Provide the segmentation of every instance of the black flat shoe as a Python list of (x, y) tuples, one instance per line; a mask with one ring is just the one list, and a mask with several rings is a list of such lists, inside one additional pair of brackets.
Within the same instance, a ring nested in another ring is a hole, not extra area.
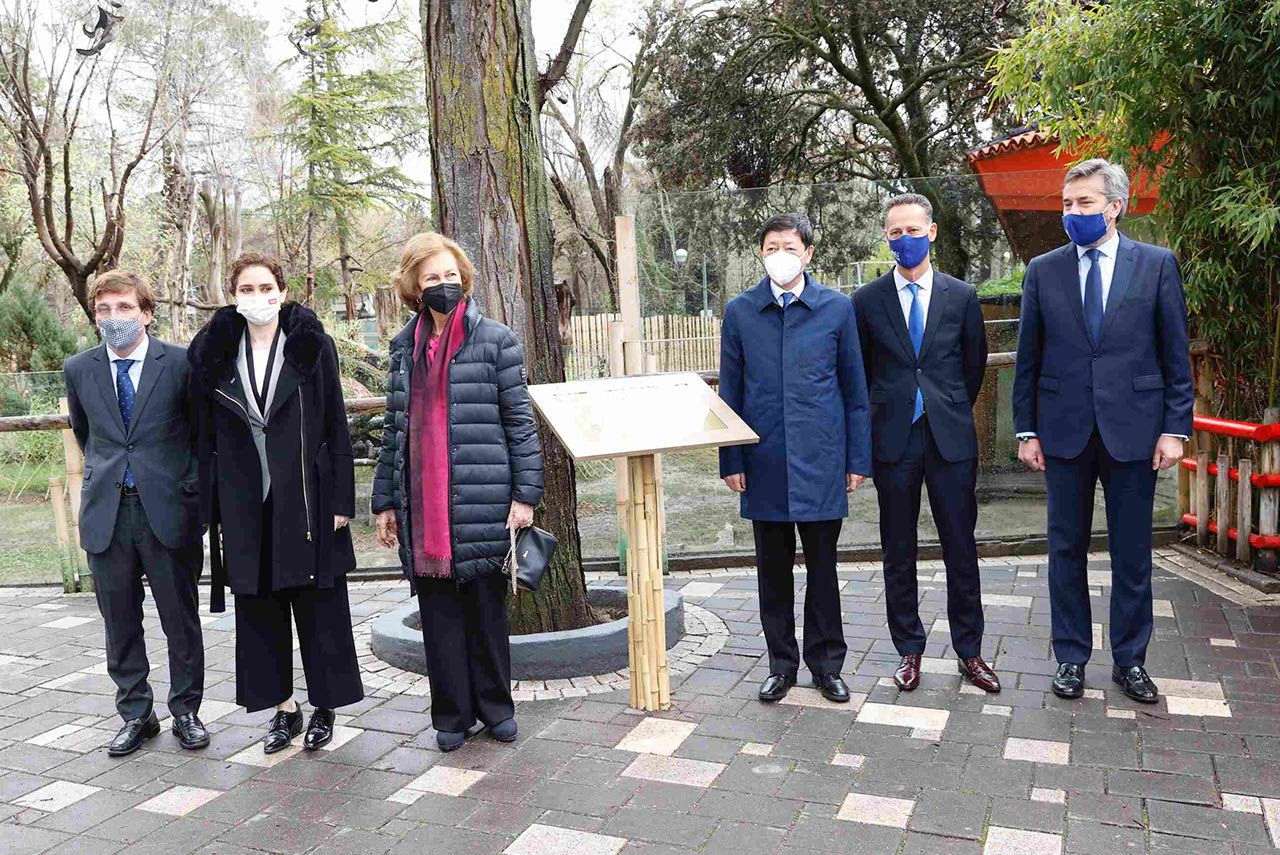
[(300, 706), (292, 712), (278, 711), (274, 717), (263, 740), (263, 749), (265, 754), (275, 753), (289, 746), (293, 738), (303, 731), (304, 717)]
[(116, 735), (107, 745), (107, 754), (112, 757), (121, 757), (131, 754), (140, 748), (143, 742), (158, 735), (160, 731), (159, 721), (153, 710), (147, 716), (126, 721)]
[(758, 694), (760, 700), (766, 702), (775, 702), (785, 697), (796, 681), (795, 675), (771, 674), (761, 684)]
[(1127, 668), (1113, 667), (1112, 678), (1115, 683), (1119, 685), (1128, 697), (1140, 703), (1153, 704), (1158, 701), (1159, 694), (1156, 686), (1142, 666), (1132, 666)]
[(1077, 699), (1083, 696), (1085, 668), (1083, 665), (1060, 663), (1056, 674), (1051, 685), (1053, 693), (1059, 697), (1066, 699)]
[(814, 677), (814, 683), (821, 693), (827, 700), (837, 703), (847, 703), (850, 699), (850, 693), (848, 687), (839, 674), (829, 674)]
[(305, 735), (303, 745), (304, 749), (311, 751), (317, 750), (328, 744), (332, 740), (335, 714), (333, 710), (317, 708), (312, 716)]
[(195, 713), (188, 713), (174, 717), (171, 727), (171, 731), (178, 739), (183, 748), (189, 750), (201, 749), (210, 745), (210, 737), (208, 731)]

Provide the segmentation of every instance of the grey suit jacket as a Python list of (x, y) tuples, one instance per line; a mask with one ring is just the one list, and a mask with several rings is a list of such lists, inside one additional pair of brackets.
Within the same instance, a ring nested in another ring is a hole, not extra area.
[(173, 550), (200, 539), (197, 463), (194, 454), (194, 432), (188, 401), (188, 363), (184, 348), (151, 338), (143, 368), (130, 425), (125, 430), (114, 385), (114, 373), (104, 344), (70, 357), (64, 365), (71, 426), (86, 459), (79, 522), (82, 547), (89, 553), (103, 552), (110, 546), (120, 502), (120, 492), (126, 464), (130, 466), (150, 527), (159, 541)]

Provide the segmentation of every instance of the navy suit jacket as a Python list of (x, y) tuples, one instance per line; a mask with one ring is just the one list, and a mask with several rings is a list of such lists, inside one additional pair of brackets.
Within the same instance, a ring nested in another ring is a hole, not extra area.
[(174, 550), (198, 541), (203, 533), (199, 518), (199, 489), (194, 448), (195, 433), (188, 393), (188, 365), (185, 348), (150, 338), (130, 425), (124, 426), (114, 385), (112, 367), (104, 344), (66, 359), (64, 370), (71, 426), (85, 459), (79, 526), (82, 547), (89, 553), (101, 553), (111, 546), (121, 495), (121, 483), (127, 465), (131, 467), (151, 531), (164, 546)]
[(719, 394), (760, 437), (760, 444), (720, 448), (720, 475), (746, 474), (746, 491), (741, 497), (741, 514), (746, 519), (770, 521), (821, 521), (847, 517), (846, 474), (871, 475), (870, 434), (865, 383), (854, 305), (840, 293), (821, 286), (806, 273), (803, 294), (784, 312), (774, 299), (768, 278), (728, 302), (722, 327)]
[(918, 358), (912, 345), (892, 271), (855, 291), (854, 296), (871, 407), (873, 453), (877, 461), (891, 463), (901, 459), (909, 437), (917, 387), (922, 391), (932, 436), (943, 459), (954, 462), (976, 458), (978, 449), (972, 410), (984, 379), (987, 351), (985, 328), (975, 288), (935, 269), (921, 351)]
[(1193, 392), (1185, 300), (1177, 261), (1168, 249), (1138, 242), (1121, 235), (1099, 343), (1095, 349), (1085, 328), (1076, 248), (1071, 243), (1031, 260), (1024, 277), (1020, 329), (1013, 396), (1015, 432), (1036, 432), (1046, 455), (1063, 458), (1079, 456), (1096, 427), (1109, 454), (1119, 462), (1150, 458), (1161, 433), (1191, 435)]

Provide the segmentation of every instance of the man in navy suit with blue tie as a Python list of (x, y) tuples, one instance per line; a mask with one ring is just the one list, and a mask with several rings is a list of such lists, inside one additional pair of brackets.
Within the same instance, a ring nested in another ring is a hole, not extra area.
[(1151, 576), (1152, 512), (1157, 472), (1177, 465), (1192, 427), (1193, 390), (1183, 289), (1176, 261), (1170, 250), (1133, 241), (1116, 230), (1129, 198), (1129, 179), (1122, 168), (1099, 158), (1078, 163), (1066, 175), (1063, 192), (1064, 226), (1072, 243), (1033, 259), (1025, 272), (1013, 404), (1020, 460), (1032, 470), (1045, 472), (1048, 503), (1049, 575), (1053, 647), (1059, 666), (1051, 688), (1060, 698), (1078, 698), (1083, 694), (1085, 667), (1092, 649), (1092, 621), (1086, 568), (1096, 483), (1101, 480), (1105, 498), (1111, 566), (1110, 636), (1114, 680), (1134, 701), (1156, 703), (1159, 691), (1145, 671), (1145, 656), (1153, 625)]
[(927, 634), (920, 620), (917, 580), (917, 533), (922, 487), (927, 490), (946, 566), (948, 621), (960, 675), (990, 694), (1001, 691), (998, 677), (981, 657), (984, 623), (975, 535), (977, 518), (976, 485), (978, 446), (972, 410), (984, 377), (987, 349), (982, 314), (974, 287), (932, 268), (929, 255), (938, 231), (928, 199), (916, 193), (891, 197), (885, 210), (885, 236), (897, 262), (895, 269), (853, 293), (871, 407), (874, 478), (879, 504), (886, 609), (890, 636), (901, 659), (893, 680), (902, 692), (918, 687)]

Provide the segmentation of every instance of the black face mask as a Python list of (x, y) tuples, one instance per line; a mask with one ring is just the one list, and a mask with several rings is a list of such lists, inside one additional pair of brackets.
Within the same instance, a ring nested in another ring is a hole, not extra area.
[(462, 288), (460, 282), (446, 282), (439, 285), (429, 287), (423, 291), (420, 297), (420, 311), (425, 312), (428, 308), (447, 316), (462, 299)]

